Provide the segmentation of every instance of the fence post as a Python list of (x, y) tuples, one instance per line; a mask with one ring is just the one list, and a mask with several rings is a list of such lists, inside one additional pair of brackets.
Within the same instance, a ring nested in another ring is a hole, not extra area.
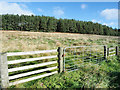
[(120, 47), (116, 46), (116, 57), (119, 53), (119, 48)]
[(8, 72), (8, 68), (7, 57), (7, 53), (0, 53), (0, 74), (1, 84), (1, 88), (5, 88), (9, 87), (9, 81)]
[(104, 46), (104, 59), (107, 59), (107, 46)]
[(109, 56), (109, 48), (107, 48), (107, 56)]
[(58, 47), (58, 70), (59, 68), (58, 72), (60, 73), (63, 72), (63, 48), (62, 47)]

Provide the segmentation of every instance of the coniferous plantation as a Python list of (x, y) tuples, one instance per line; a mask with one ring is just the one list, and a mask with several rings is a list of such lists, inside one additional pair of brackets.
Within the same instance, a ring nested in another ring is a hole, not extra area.
[[(90, 22), (81, 21), (77, 21), (72, 19), (57, 19), (53, 17), (43, 16), (33, 16), (20, 15), (22, 16), (16, 15), (10, 15), (6, 14), (8, 15), (2, 15), (2, 30), (9, 30), (7, 31), (1, 31), (2, 35), (2, 52), (13, 53), (37, 51), (51, 50), (56, 49), (58, 50), (58, 47), (62, 47), (65, 49), (66, 47), (77, 46), (93, 46), (93, 47), (86, 49), (88, 48), (74, 48), (66, 49), (66, 53), (64, 57), (66, 61), (65, 62), (65, 72), (60, 73), (49, 76), (44, 77), (34, 80), (26, 82), (23, 81), (25, 81), (29, 79), (51, 73), (60, 70), (57, 68), (53, 70), (52, 70), (44, 71), (44, 70), (48, 68), (54, 67), (58, 67), (57, 63), (45, 66), (42, 66), (37, 68), (33, 68), (27, 69), (8, 73), (10, 78), (9, 83), (12, 83), (17, 82), (22, 80), (24, 83), (20, 83), (15, 85), (10, 86), (7, 88), (119, 88), (120, 86), (120, 60), (119, 55), (116, 55), (116, 52), (119, 50), (115, 47), (118, 46), (118, 33), (117, 29), (114, 29), (110, 27), (96, 23)], [(43, 63), (47, 63), (51, 62), (58, 61), (58, 56), (57, 58), (45, 59), (44, 59), (37, 61), (33, 61), (25, 62), (14, 64), (8, 64), (8, 70), (12, 70), (18, 68), (34, 65), (38, 66), (38, 64), (42, 65)], [(59, 55), (56, 53), (41, 53), (39, 54), (33, 55), (11, 56), (7, 56), (8, 63), (9, 62), (22, 61), (22, 60), (39, 58), (52, 56), (55, 55)], [(105, 53), (106, 53), (104, 47), (100, 45), (107, 45), (107, 48), (115, 48), (111, 51), (110, 49), (105, 49), (110, 51), (109, 55), (104, 59)], [(35, 73), (27, 76), (23, 76), (38, 70), (43, 70), (44, 72)], [(52, 33), (54, 32), (68, 32), (66, 33)], [(72, 71), (72, 68), (76, 68), (77, 67), (78, 69), (74, 71), (75, 70)], [(67, 68), (71, 70), (71, 72), (67, 71)], [(112, 55), (115, 54), (114, 56), (109, 56)], [(20, 77), (19, 78), (20, 75), (24, 75)], [(16, 78), (12, 79), (14, 78), (12, 77), (18, 77)], [(98, 34), (96, 35), (92, 35), (93, 34)], [(4, 67), (3, 70), (5, 70)], [(80, 34), (75, 34), (78, 33)], [(108, 36), (111, 35), (113, 36)], [(69, 61), (68, 63), (66, 62)]]
[(82, 21), (71, 19), (57, 19), (53, 17), (45, 16), (37, 16), (31, 15), (32, 16), (22, 15), (21, 16), (17, 15), (5, 14), (7, 15), (2, 15), (2, 30), (12, 30), (27, 31), (44, 32), (59, 32), (74, 33), (87, 34), (91, 34), (104, 35), (117, 36), (118, 34), (118, 30), (115, 28), (114, 30), (112, 27), (108, 27), (108, 26), (97, 23), (93, 23), (92, 21)]
[(120, 29), (117, 25), (119, 24), (118, 19), (119, 21), (118, 14), (120, 4), (117, 2), (100, 2), (87, 2), (87, 0), (84, 2), (75, 2), (77, 1), (71, 2), (67, 1), (63, 2), (60, 0), (56, 0), (60, 2), (48, 2), (45, 0), (45, 2), (35, 2), (37, 1), (24, 2), (16, 1), (16, 2), (1, 0), (0, 5), (0, 51), (0, 89), (15, 89), (19, 88), (38, 89), (46, 88), (50, 89), (59, 88), (70, 88), (93, 89), (116, 88), (120, 88)]

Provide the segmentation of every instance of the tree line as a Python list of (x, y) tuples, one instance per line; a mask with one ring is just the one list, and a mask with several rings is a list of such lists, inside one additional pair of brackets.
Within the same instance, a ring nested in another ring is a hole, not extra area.
[(55, 17), (43, 16), (44, 15), (40, 16), (36, 16), (32, 15), (31, 16), (25, 15), (19, 15), (21, 16), (17, 15), (7, 14), (6, 15), (2, 15), (2, 30), (14, 30), (25, 31), (29, 31), (46, 32), (67, 32), (72, 33), (89, 34), (106, 35), (117, 36), (119, 30), (115, 28), (114, 30), (112, 27), (108, 27), (108, 26), (97, 23), (94, 23), (90, 21), (86, 22), (88, 21), (82, 21), (71, 19), (56, 19)]

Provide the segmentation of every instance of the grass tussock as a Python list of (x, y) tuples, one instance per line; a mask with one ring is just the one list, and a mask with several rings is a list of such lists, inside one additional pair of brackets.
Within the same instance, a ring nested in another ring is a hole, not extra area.
[(59, 74), (56, 74), (52, 76), (43, 78), (29, 82), (23, 83), (25, 84), (21, 84), (14, 86), (10, 87), (12, 88), (16, 88), (14, 87), (19, 88), (17, 87), (24, 88), (119, 88), (120, 86), (120, 82), (119, 78), (120, 72), (120, 68), (117, 68), (120, 64), (118, 60), (117, 61), (116, 57), (112, 58), (112, 60), (108, 60), (107, 64), (105, 61), (98, 63), (100, 64), (95, 64), (91, 62), (88, 63), (82, 62), (81, 63), (79, 70), (71, 72), (67, 72)]
[[(119, 69), (120, 64), (119, 60), (115, 57), (111, 58), (112, 57), (108, 57), (108, 62), (104, 61), (97, 63), (92, 61), (90, 62), (84, 62), (84, 60), (83, 59), (79, 59), (79, 70), (77, 71), (61, 73), (62, 74), (55, 74), (55, 75), (39, 79), (21, 84), (20, 84), (13, 86), (9, 87), (12, 88), (116, 88), (120, 87), (120, 79), (119, 81), (120, 75), (120, 67)], [(77, 46), (81, 46), (100, 45), (108, 45), (108, 47), (115, 45), (115, 47), (118, 43), (118, 37), (111, 36), (93, 35), (81, 34), (61, 33), (53, 33), (33, 32), (27, 32), (21, 31), (23, 32), (17, 31), (0, 31), (0, 32), (2, 36), (1, 41), (2, 43), (0, 44), (2, 48), (1, 51), (2, 52), (19, 52), (30, 51), (47, 50), (56, 49), (59, 47)], [(44, 53), (46, 54), (35, 55), (8, 57), (8, 60), (15, 60), (29, 58), (33, 58), (45, 56), (55, 55), (58, 53)], [(91, 49), (91, 53), (94, 55), (96, 51), (99, 52), (104, 51), (103, 48), (104, 47), (93, 47), (91, 48), (77, 48), (77, 52), (76, 55), (80, 55), (82, 51), (87, 54), (88, 56), (89, 52), (87, 53), (85, 50)], [(55, 61), (56, 59), (57, 58), (53, 59), (47, 59), (39, 61), (30, 62), (13, 65), (10, 65), (9, 68), (13, 68), (21, 66), (32, 65), (45, 62), (51, 61)], [(72, 55), (75, 50), (76, 49), (72, 48), (70, 49), (66, 49), (66, 52), (72, 52), (68, 55)], [(12, 73), (9, 74), (13, 75), (17, 73), (20, 73), (32, 71), (32, 69), (29, 70)], [(46, 68), (47, 67), (39, 67), (41, 68), (35, 68), (35, 70)], [(72, 60), (70, 61), (74, 64), (78, 64), (73, 61)], [(57, 65), (49, 65), (48, 67), (55, 66)], [(94, 60), (94, 57), (91, 58)], [(40, 75), (41, 75), (41, 73), (37, 74)], [(35, 76), (37, 75), (32, 75)]]
[(2, 37), (1, 40), (1, 47), (2, 47), (1, 51), (3, 52), (7, 52), (22, 51), (31, 51), (40, 50), (53, 49), (57, 49), (59, 47), (73, 46), (88, 45), (104, 45), (108, 44), (109, 46), (112, 45), (117, 45), (118, 41), (118, 37), (110, 36), (95, 35), (81, 34), (62, 33), (52, 33), (36, 32), (30, 32), (20, 31), (22, 32), (18, 31), (0, 31)]

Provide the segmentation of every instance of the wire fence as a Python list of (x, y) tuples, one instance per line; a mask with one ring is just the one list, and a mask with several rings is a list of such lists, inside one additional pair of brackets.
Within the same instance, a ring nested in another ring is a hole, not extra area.
[[(114, 56), (119, 56), (119, 48), (118, 46), (108, 47), (103, 45), (99, 45), (97, 46), (76, 46), (61, 48), (63, 47), (58, 47), (58, 49), (52, 50), (33, 51), (29, 52), (20, 52), (4, 53), (0, 53), (0, 89), (2, 85), (3, 88), (9, 87), (9, 86), (18, 84), (34, 80), (40, 78), (52, 75), (56, 73), (61, 73), (67, 71), (69, 72), (84, 68), (86, 65), (87, 64), (88, 66), (90, 61), (92, 64), (93, 65), (97, 64), (102, 61), (105, 60), (107, 61), (107, 58)], [(30, 55), (48, 53), (53, 53), (54, 51), (55, 55), (50, 55), (37, 57), (27, 58), (27, 57), (23, 59), (11, 60), (9, 62), (9, 57), (14, 56), (19, 56)], [(46, 59), (50, 59), (46, 61), (42, 61)], [(51, 59), (53, 60), (50, 60)]]
[(81, 65), (82, 64), (86, 62), (90, 62), (95, 63), (95, 64), (100, 62), (104, 60), (108, 61), (107, 60), (107, 56), (112, 56), (116, 55), (116, 49), (115, 47), (113, 48), (114, 47), (110, 48), (106, 48), (108, 47), (103, 45), (100, 45), (96, 46), (80, 46), (66, 47), (64, 50), (64, 71), (73, 71), (78, 70)]

